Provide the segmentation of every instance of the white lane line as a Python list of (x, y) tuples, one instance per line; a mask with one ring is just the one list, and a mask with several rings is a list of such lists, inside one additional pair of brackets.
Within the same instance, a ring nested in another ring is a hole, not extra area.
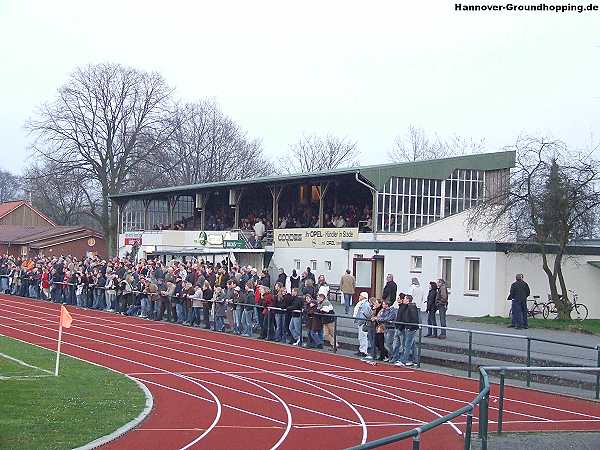
[[(105, 328), (112, 329), (122, 332), (137, 335), (165, 340), (171, 343), (176, 342), (184, 344), (183, 342), (165, 338), (160, 336), (156, 336), (150, 335), (143, 333), (132, 331), (123, 330), (117, 327), (113, 327), (108, 325), (99, 325)], [(224, 360), (218, 359), (213, 356), (210, 356), (211, 360), (239, 366), (262, 370), (267, 373), (271, 372), (251, 366), (246, 365), (233, 362), (230, 360)], [(314, 385), (316, 382), (312, 380), (308, 381), (308, 382), (301, 379), (296, 378), (296, 381), (301, 382), (310, 386), (315, 387), (331, 395), (337, 396), (337, 395), (329, 391)], [(157, 344), (149, 343), (145, 343), (145, 345), (148, 345), (190, 355), (197, 356), (191, 353), (176, 349), (168, 348)], [(353, 405), (340, 397), (342, 402), (346, 403), (359, 419), (359, 421), (364, 422), (364, 418), (360, 414)], [(124, 339), (130, 341), (141, 343), (141, 341), (134, 339), (128, 338), (123, 336), (106, 333), (102, 332), (102, 336), (110, 336), (114, 337), (118, 339)], [(432, 410), (428, 409), (428, 407), (412, 401), (406, 400), (406, 402), (411, 403), (418, 406), (423, 408), (432, 414), (438, 417), (441, 417), (441, 415)], [(93, 333), (100, 333), (100, 332), (83, 327), (79, 326), (73, 328), (89, 331)], [(264, 362), (273, 363), (273, 361), (263, 359), (254, 357), (247, 357), (253, 359)], [(363, 433), (362, 443), (366, 442), (366, 433), (367, 435), (366, 424)], [(196, 347), (210, 350), (214, 349), (205, 347), (195, 344), (188, 344)], [(324, 374), (318, 371), (307, 369), (307, 373), (315, 373)], [(450, 421), (449, 425), (454, 428), (459, 435), (462, 434)], [(390, 394), (395, 397), (396, 402), (398, 399), (405, 400), (404, 399), (394, 394)], [(291, 367), (300, 368), (292, 365), (283, 363), (279, 363), (279, 364)], [(335, 377), (338, 378), (343, 378), (351, 382), (355, 382), (349, 378), (341, 377)], [(372, 393), (364, 391), (359, 391), (368, 395), (372, 395)], [(172, 358), (163, 357), (156, 354), (155, 356), (168, 359), (173, 360)], [(230, 355), (236, 355), (228, 352), (224, 352)], [(81, 321), (79, 322), (89, 323), (85, 320)], [(290, 376), (289, 376), (285, 378), (295, 378)], [(352, 392), (357, 392), (355, 388)], [(243, 354), (238, 356), (244, 356)], [(194, 366), (194, 364), (188, 364)], [(115, 344), (109, 344), (112, 345), (117, 345)]]
[(211, 390), (200, 383), (192, 380), (185, 376), (181, 375), (173, 375), (181, 377), (202, 388), (210, 395), (212, 396), (217, 407), (217, 411), (214, 419), (210, 426), (199, 436), (194, 439), (186, 445), (180, 448), (180, 450), (186, 450), (194, 445), (201, 440), (206, 436), (215, 428), (221, 417), (222, 411), (222, 407), (221, 403), (219, 399)]
[[(134, 364), (140, 365), (155, 370), (165, 370), (150, 365), (104, 352), (68, 342), (63, 341), (63, 344), (82, 349), (83, 350), (99, 354), (121, 360)], [(145, 383), (159, 386), (186, 395), (204, 400), (212, 401), (203, 397), (187, 392), (146, 380), (141, 380)], [(56, 341), (56, 339), (21, 329), (0, 323), (0, 327), (4, 327), (9, 329), (39, 337), (44, 337), (50, 340)], [(16, 319), (5, 317), (7, 319), (28, 325), (52, 331), (56, 331), (52, 328), (39, 325), (33, 325), (28, 322), (22, 321)], [(271, 420), (275, 420), (270, 418), (237, 408), (230, 406), (230, 408), (241, 412)], [(107, 344), (109, 343), (90, 338), (87, 339), (101, 343)], [(117, 344), (109, 344), (113, 346)], [(181, 378), (186, 379), (186, 376)], [(280, 423), (285, 424), (285, 421)]]
[[(402, 380), (429, 386), (440, 387), (451, 390), (463, 392), (472, 392), (466, 390), (437, 385), (429, 383), (420, 382), (397, 377), (392, 377), (379, 373), (374, 373), (369, 371), (355, 370), (355, 372), (365, 373), (387, 377), (397, 381)], [(506, 399), (515, 402), (539, 407), (582, 416), (597, 418), (596, 416), (547, 406), (534, 403), (515, 400), (511, 399)], [(226, 343), (217, 343), (207, 339), (186, 335), (184, 336), (191, 339), (196, 339), (209, 342), (223, 346), (235, 347), (261, 353), (272, 354), (274, 353), (256, 349), (250, 349), (246, 347), (233, 345)], [(120, 325), (146, 329), (152, 329), (148, 327), (101, 318), (93, 317), (105, 322), (116, 323)], [(340, 366), (329, 363), (323, 363), (319, 361), (309, 361), (314, 364), (325, 364), (330, 366), (352, 371), (351, 368)], [(151, 330), (166, 334), (175, 335), (181, 338), (181, 334), (169, 332), (164, 330)], [(283, 355), (275, 354), (279, 357), (284, 357), (307, 361), (306, 359), (294, 357), (287, 355)], [(177, 342), (187, 345), (194, 345), (198, 347), (207, 348), (180, 341)], [(209, 348), (210, 350), (218, 352), (220, 349)], [(447, 399), (456, 402), (463, 402), (456, 399)], [(135, 333), (131, 331), (123, 330), (119, 328), (120, 331)], [(91, 317), (88, 315), (80, 314), (84, 317)], [(273, 363), (279, 363), (276, 361), (269, 361)], [(49, 308), (42, 308), (48, 310), (52, 310)], [(248, 355), (238, 355), (243, 357)], [(12, 303), (21, 304), (13, 301)], [(158, 336), (148, 335), (149, 336), (157, 337)]]
[[(185, 391), (169, 386), (163, 384), (141, 379), (145, 383), (153, 385), (194, 398), (195, 398), (207, 401), (212, 404), (213, 400)], [(223, 404), (223, 407), (247, 414), (256, 417), (278, 423), (285, 426), (280, 428), (284, 429), (287, 422), (285, 422), (266, 416), (246, 410), (227, 404)]]
[[(265, 373), (254, 369), (254, 371), (226, 371), (220, 372), (223, 374), (231, 374), (248, 375), (263, 374)], [(269, 372), (272, 373), (297, 374), (306, 373), (312, 373), (312, 370), (306, 369), (302, 370), (281, 370), (283, 371), (276, 370)], [(204, 374), (208, 375), (213, 374), (215, 372), (207, 371), (180, 371), (176, 373), (187, 375)], [(162, 372), (133, 372), (127, 374), (132, 376), (141, 375), (166, 375)], [(333, 370), (329, 371), (321, 371), (324, 373), (329, 373), (333, 374), (338, 373), (345, 373), (349, 374), (356, 373), (356, 370)], [(413, 372), (415, 371), (388, 371), (395, 373), (406, 373)]]
[[(81, 326), (74, 326), (71, 328), (87, 331), (105, 336), (110, 336), (121, 340), (125, 340), (149, 346), (152, 346), (193, 356), (199, 356), (196, 354), (151, 343), (108, 333), (100, 332)], [(70, 336), (74, 336), (102, 343), (102, 344), (125, 348), (132, 351), (148, 354), (147, 352), (124, 346), (104, 341), (102, 341), (86, 336), (70, 333)], [(151, 355), (151, 356), (176, 362), (195, 367), (205, 368), (195, 364), (177, 359), (159, 355)], [(211, 360), (222, 362), (228, 364), (233, 364), (259, 370), (270, 375), (270, 371), (252, 366), (245, 365), (210, 357)], [(351, 423), (356, 423), (347, 419), (322, 413), (322, 412), (300, 407), (300, 409)], [(295, 380), (320, 390), (326, 394), (337, 397), (335, 393), (332, 393), (309, 382), (299, 379)], [(358, 416), (360, 424), (365, 420), (354, 407), (343, 399), (339, 398), (341, 402), (346, 403), (349, 408)], [(141, 333), (124, 331), (116, 327), (112, 327), (107, 325), (102, 325), (106, 328), (113, 329), (127, 333), (151, 337), (153, 336)], [(264, 390), (270, 393), (272, 392), (256, 384), (256, 382), (249, 379), (230, 375), (235, 378), (239, 378)], [(366, 424), (363, 430), (363, 443), (366, 442)], [(210, 369), (214, 373), (221, 374), (220, 370)], [(283, 374), (276, 374), (286, 378), (294, 378)], [(22, 316), (29, 317), (28, 315), (20, 313), (14, 313)], [(238, 392), (245, 393), (249, 395), (256, 395), (237, 390)], [(39, 320), (46, 321), (51, 321), (40, 317)], [(85, 319), (78, 322), (88, 323)], [(166, 340), (166, 338), (158, 337), (154, 337), (159, 339)], [(216, 384), (221, 387), (227, 388), (227, 386)], [(11, 321), (17, 319), (7, 318)], [(33, 325), (43, 327), (41, 325)]]

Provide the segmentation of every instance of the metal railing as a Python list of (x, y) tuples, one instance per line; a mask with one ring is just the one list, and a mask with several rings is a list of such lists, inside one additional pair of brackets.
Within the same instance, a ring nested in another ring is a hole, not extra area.
[[(480, 391), (476, 397), (466, 405), (457, 410), (423, 425), (404, 432), (377, 439), (358, 446), (352, 447), (348, 450), (363, 450), (376, 448), (395, 443), (412, 437), (413, 446), (413, 450), (420, 450), (421, 435), (462, 415), (466, 414), (466, 423), (464, 437), (464, 449), (469, 450), (471, 447), (471, 442), (473, 415), (474, 410), (477, 405), (480, 405), (480, 412), (479, 423), (483, 420), (487, 422), (488, 403), (490, 388), (489, 379), (487, 373), (481, 372), (481, 378)], [(487, 450), (487, 445), (482, 438), (482, 449)], [(487, 416), (482, 417), (483, 413)]]

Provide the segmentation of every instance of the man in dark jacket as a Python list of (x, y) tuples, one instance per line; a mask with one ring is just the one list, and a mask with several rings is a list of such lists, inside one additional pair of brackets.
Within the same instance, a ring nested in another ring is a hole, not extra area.
[(414, 357), (414, 347), (415, 335), (419, 327), (419, 312), (417, 306), (411, 301), (413, 300), (411, 295), (406, 295), (403, 302), (406, 306), (402, 314), (402, 322), (407, 323), (404, 327), (403, 346), (403, 350), (399, 360), (395, 365), (402, 366), (412, 366)]
[(382, 294), (382, 298), (384, 301), (389, 300), (392, 304), (396, 298), (397, 289), (397, 285), (393, 279), (393, 275), (388, 273), (387, 277), (387, 281)]
[[(399, 324), (395, 324), (395, 332), (392, 345), (392, 351), (390, 355), (390, 362), (394, 363), (400, 360), (400, 357), (402, 352), (402, 348), (404, 333), (404, 325)], [(403, 322), (403, 316), (407, 306), (404, 302), (405, 294), (401, 292), (397, 298), (398, 310), (397, 308), (395, 320), (397, 322)]]
[(527, 309), (527, 299), (530, 294), (530, 288), (523, 278), (523, 274), (516, 274), (516, 281), (511, 286), (509, 295), (507, 299), (512, 301), (512, 322), (510, 326), (518, 329), (528, 328)]

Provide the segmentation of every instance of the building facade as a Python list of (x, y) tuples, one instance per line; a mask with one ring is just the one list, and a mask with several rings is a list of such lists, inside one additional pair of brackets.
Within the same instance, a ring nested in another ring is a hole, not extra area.
[[(532, 294), (545, 300), (548, 292), (539, 257), (533, 250), (523, 251), (504, 241), (509, 237), (507, 223), (498, 223), (492, 228), (476, 228), (467, 226), (474, 207), (505, 185), (515, 161), (515, 152), (499, 152), (420, 162), (362, 167), (307, 174), (185, 186), (122, 194), (111, 198), (119, 208), (120, 254), (127, 254), (135, 248), (138, 257), (169, 257), (192, 256), (211, 262), (228, 258), (239, 263), (268, 268), (274, 274), (280, 268), (301, 273), (308, 267), (317, 274), (324, 274), (329, 283), (336, 285), (346, 269), (350, 269), (357, 279), (357, 292), (363, 290), (374, 296), (381, 295), (386, 275), (393, 274), (401, 291), (408, 288), (412, 278), (417, 278), (425, 289), (436, 278), (446, 278), (450, 288), (449, 313), (469, 316), (506, 315), (510, 307), (506, 296), (516, 273), (524, 273), (532, 286)], [(600, 248), (589, 246), (586, 250), (572, 249), (573, 256), (565, 265), (566, 282), (580, 293), (580, 299), (589, 298), (590, 314), (600, 318), (599, 301), (591, 301), (598, 269), (588, 263), (600, 259)], [(255, 248), (253, 226), (259, 218), (268, 226), (259, 248)]]

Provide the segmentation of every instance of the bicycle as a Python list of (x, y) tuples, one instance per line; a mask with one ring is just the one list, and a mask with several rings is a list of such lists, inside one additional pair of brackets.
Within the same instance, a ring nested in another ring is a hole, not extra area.
[[(581, 303), (578, 303), (578, 294), (572, 290), (568, 290), (571, 294), (572, 300), (566, 299), (571, 307), (570, 318), (573, 320), (586, 320), (588, 316), (588, 310), (587, 306)], [(547, 302), (543, 312), (543, 318), (553, 320), (558, 318), (558, 306), (552, 301)], [(560, 295), (558, 296), (561, 298), (564, 296)], [(550, 300), (550, 295), (548, 295), (548, 296)]]
[[(527, 313), (528, 317), (536, 319), (536, 316), (543, 315), (543, 313), (546, 303), (541, 302), (539, 304), (537, 300), (541, 297), (538, 295), (534, 296), (533, 295), (533, 299), (527, 299), (528, 306), (527, 309)], [(512, 318), (512, 306), (509, 312), (509, 318)], [(532, 302), (531, 306), (528, 305)]]

